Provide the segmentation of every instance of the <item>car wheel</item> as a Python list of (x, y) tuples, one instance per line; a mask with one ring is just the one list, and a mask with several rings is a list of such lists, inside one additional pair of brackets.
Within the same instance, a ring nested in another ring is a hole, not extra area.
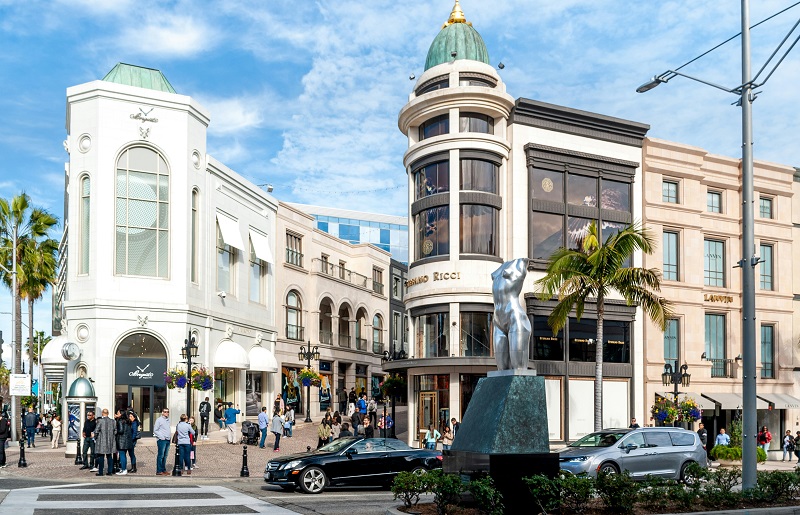
[(316, 467), (310, 467), (301, 473), (299, 484), (304, 493), (315, 494), (321, 493), (325, 488), (327, 481), (325, 474), (322, 470)]
[(598, 470), (598, 473), (613, 474), (619, 474), (619, 469), (615, 464), (610, 462), (606, 462), (601, 465)]
[(428, 471), (429, 470), (424, 467), (416, 467), (410, 472), (415, 475), (423, 475), (427, 473)]
[(687, 484), (694, 483), (697, 479), (694, 477), (687, 477), (687, 471), (690, 466), (696, 462), (688, 461), (681, 466), (679, 478), (680, 481)]

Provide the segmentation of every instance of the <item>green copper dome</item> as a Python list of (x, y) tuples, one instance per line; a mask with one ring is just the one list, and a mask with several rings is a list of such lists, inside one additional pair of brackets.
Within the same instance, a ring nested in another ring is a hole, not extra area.
[(171, 93), (177, 93), (163, 74), (163, 73), (156, 69), (148, 68), (122, 63), (118, 63), (102, 80), (115, 83)]
[[(489, 64), (489, 56), (484, 41), (480, 35), (465, 18), (460, 6), (457, 0), (450, 17), (432, 43), (426, 59), (425, 70), (446, 62), (463, 59), (473, 60)], [(453, 52), (457, 52), (454, 58)]]

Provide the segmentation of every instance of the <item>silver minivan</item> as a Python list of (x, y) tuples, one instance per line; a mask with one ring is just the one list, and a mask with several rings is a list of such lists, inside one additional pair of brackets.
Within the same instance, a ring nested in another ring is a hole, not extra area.
[(558, 450), (560, 468), (575, 474), (585, 474), (595, 478), (600, 470), (612, 473), (618, 473), (627, 470), (633, 478), (642, 479), (649, 475), (656, 477), (684, 480), (687, 466), (694, 462), (703, 467), (707, 467), (707, 456), (698, 435), (694, 432), (680, 428), (668, 427), (644, 427), (635, 429), (608, 429), (589, 434), (562, 449)]

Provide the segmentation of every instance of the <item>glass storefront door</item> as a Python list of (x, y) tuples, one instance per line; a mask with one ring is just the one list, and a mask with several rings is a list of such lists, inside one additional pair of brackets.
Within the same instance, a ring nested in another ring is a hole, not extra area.
[(164, 383), (164, 374), (167, 368), (166, 352), (162, 343), (152, 335), (145, 333), (134, 333), (124, 338), (117, 348), (115, 358), (115, 372), (114, 405), (115, 411), (132, 408), (140, 419), (142, 436), (151, 436), (155, 420), (167, 403), (166, 387)]
[(115, 410), (125, 410), (130, 407), (135, 411), (139, 418), (141, 423), (140, 431), (143, 436), (152, 436), (153, 426), (156, 418), (161, 415), (161, 411), (166, 405), (166, 387), (149, 386), (117, 385), (115, 389)]

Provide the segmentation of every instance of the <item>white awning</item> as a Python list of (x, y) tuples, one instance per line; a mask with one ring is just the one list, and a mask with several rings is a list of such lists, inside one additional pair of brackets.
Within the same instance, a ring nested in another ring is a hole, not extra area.
[(244, 252), (249, 250), (244, 245), (239, 227), (238, 221), (217, 211), (216, 215), (222, 236), (223, 240), (226, 244), (236, 248)]
[(800, 409), (800, 399), (787, 394), (777, 393), (769, 393), (767, 394), (759, 394), (758, 397), (766, 401), (772, 405), (773, 409)]
[(46, 345), (42, 351), (41, 361), (43, 366), (52, 365), (58, 365), (64, 367), (67, 365), (67, 361), (62, 354), (63, 345), (68, 342), (68, 337), (65, 335), (60, 335), (55, 337)]
[(249, 362), (247, 354), (241, 346), (229, 339), (222, 339), (216, 350), (213, 366), (216, 368), (224, 368), (249, 369)]
[(265, 348), (258, 345), (255, 345), (249, 352), (248, 356), (250, 365), (249, 370), (254, 371), (271, 372), (273, 373), (278, 371), (278, 364), (276, 359), (272, 352)]
[[(679, 401), (682, 399), (689, 398), (695, 401), (702, 410), (715, 410), (716, 404), (712, 400), (702, 397), (699, 393), (688, 392), (686, 393), (679, 393)], [(674, 400), (674, 394), (666, 392), (656, 392), (656, 396), (657, 395), (664, 398), (670, 400)]]
[[(702, 396), (715, 402), (720, 405), (720, 408), (724, 410), (732, 410), (743, 409), (743, 398), (741, 394), (737, 393), (704, 393)], [(768, 404), (762, 399), (756, 398), (756, 409), (768, 409)]]
[(269, 241), (267, 237), (251, 229), (249, 233), (255, 253), (257, 258), (270, 264), (275, 264), (274, 258), (269, 246)]

